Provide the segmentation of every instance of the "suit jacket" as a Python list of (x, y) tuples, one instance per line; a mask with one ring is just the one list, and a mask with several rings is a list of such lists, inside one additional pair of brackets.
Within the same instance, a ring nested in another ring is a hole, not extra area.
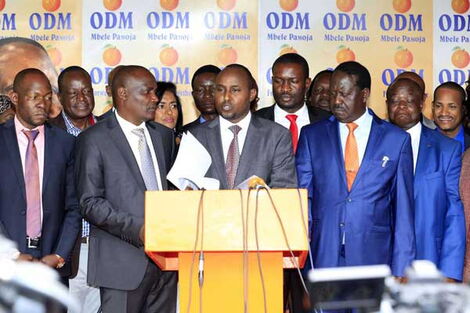
[(378, 118), (371, 110), (373, 119), (366, 149), (357, 175), (350, 192), (347, 187), (343, 155), (339, 132), (339, 122), (333, 117), (304, 127), (301, 132), (296, 158), (299, 187), (308, 189), (311, 216), (311, 243), (314, 267), (338, 267), (343, 235), (345, 239), (345, 261), (347, 266), (378, 264), (389, 264), (394, 275), (403, 276), (405, 267), (409, 265), (415, 256), (415, 247), (413, 197), (413, 168), (410, 136), (399, 128)]
[(446, 137), (435, 131), (423, 126), (421, 134), (418, 155), (415, 172), (414, 188), (415, 210), (416, 258), (429, 260), (435, 263), (445, 276), (453, 279), (462, 280), (463, 264), (465, 249), (465, 220), (463, 208), (459, 194), (459, 181), (461, 166), (461, 145), (456, 141)]
[[(315, 107), (307, 106), (308, 111), (309, 115), (310, 123), (314, 123), (323, 119), (327, 118), (331, 116), (331, 113), (329, 112)], [(265, 108), (260, 109), (254, 113), (257, 116), (273, 121), (275, 121), (274, 110), (276, 104), (273, 105)]]
[(462, 164), (460, 179), (460, 191), (461, 199), (463, 203), (465, 214), (467, 235), (466, 239), (466, 249), (464, 265), (464, 270), (463, 281), (467, 284), (470, 280), (470, 237), (468, 234), (470, 231), (470, 150), (466, 150), (463, 157)]
[[(41, 256), (52, 254), (57, 254), (68, 260), (75, 242), (80, 230), (81, 220), (73, 177), (75, 138), (58, 128), (47, 123), (43, 126), (45, 130), (45, 139), (44, 162), (42, 192), (43, 217), (41, 237)], [(26, 253), (26, 192), (23, 171), (14, 122), (13, 118), (0, 126), (0, 170), (0, 220), (1, 228), (7, 237), (16, 242), (21, 253)], [(60, 275), (67, 276), (67, 266)]]
[[(281, 126), (275, 123), (252, 115), (246, 138), (243, 147), (235, 180), (235, 186), (242, 182), (253, 175), (256, 175), (265, 180), (268, 185), (273, 188), (296, 188), (297, 184), (294, 157), (292, 150), (291, 136), (288, 130)], [(201, 124), (193, 128), (191, 132), (201, 143), (208, 151), (212, 159), (212, 164), (205, 176), (218, 179), (220, 182), (220, 189), (228, 189), (221, 135), (219, 117), (212, 121)]]
[(111, 109), (99, 116), (96, 116), (97, 121), (100, 121), (108, 118), (112, 116), (114, 112), (112, 108)]
[[(144, 222), (144, 193), (146, 189), (141, 173), (130, 146), (114, 114), (108, 118), (83, 131), (78, 137), (75, 172), (75, 177), (80, 206), (82, 215), (90, 222), (90, 240), (88, 270), (88, 283), (94, 286), (124, 290), (132, 290), (137, 288), (142, 281), (149, 259), (145, 254), (143, 246), (139, 238), (139, 231)], [(155, 151), (162, 182), (162, 188), (167, 189), (166, 175), (171, 165), (174, 146), (174, 140), (172, 130), (153, 122), (147, 122), (146, 126), (150, 134)]]
[(470, 132), (466, 129), (464, 129), (464, 145), (465, 149), (466, 149), (470, 148)]
[(198, 118), (191, 122), (183, 126), (182, 131), (184, 132), (188, 132), (186, 131), (191, 130), (195, 127), (201, 124), (200, 121), (200, 116), (198, 116)]

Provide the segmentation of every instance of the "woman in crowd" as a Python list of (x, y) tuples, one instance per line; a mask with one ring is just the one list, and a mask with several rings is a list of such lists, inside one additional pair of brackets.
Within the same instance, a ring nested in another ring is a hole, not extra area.
[(176, 91), (176, 87), (173, 83), (169, 82), (158, 82), (156, 91), (155, 91), (158, 98), (157, 107), (155, 116), (154, 121), (174, 130), (175, 133), (176, 143), (179, 144), (181, 138), (182, 132), (182, 119), (183, 121), (182, 108), (181, 103)]

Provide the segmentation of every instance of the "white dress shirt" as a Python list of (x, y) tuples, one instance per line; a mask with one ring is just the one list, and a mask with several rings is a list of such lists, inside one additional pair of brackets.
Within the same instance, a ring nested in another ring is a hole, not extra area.
[(422, 125), (419, 121), (418, 123), (406, 131), (409, 133), (411, 137), (411, 142), (413, 157), (413, 166), (414, 172), (415, 172), (418, 155), (419, 150), (420, 138), (422, 129)]
[(141, 123), (141, 124), (137, 126), (121, 117), (117, 111), (115, 113), (118, 123), (123, 131), (126, 138), (131, 148), (133, 154), (138, 165), (139, 169), (142, 174), (142, 168), (140, 154), (138, 147), (139, 137), (131, 131), (139, 128), (144, 129), (145, 137), (150, 150), (152, 160), (154, 165), (157, 182), (159, 190), (162, 190), (161, 178), (159, 170), (158, 162), (150, 135), (145, 123)]
[(310, 121), (308, 109), (305, 103), (304, 104), (299, 110), (294, 113), (290, 113), (285, 111), (276, 104), (274, 106), (274, 121), (288, 129), (290, 128), (290, 122), (287, 118), (286, 116), (290, 114), (294, 114), (298, 116), (297, 117), (296, 123), (298, 128), (298, 135), (300, 135), (301, 128), (306, 125), (310, 124)]
[(250, 124), (251, 118), (251, 112), (248, 113), (242, 120), (235, 124), (225, 119), (221, 116), (219, 116), (220, 129), (221, 133), (222, 147), (223, 148), (224, 160), (226, 163), (229, 148), (234, 136), (233, 132), (229, 128), (230, 126), (237, 125), (241, 127), (241, 129), (238, 134), (239, 153), (242, 154), (244, 143), (247, 135), (247, 131)]
[[(354, 130), (354, 135), (356, 139), (358, 151), (359, 163), (359, 167), (361, 164), (364, 156), (368, 141), (372, 123), (373, 117), (366, 108), (366, 110), (363, 115), (353, 122), (359, 126)], [(344, 157), (347, 137), (349, 133), (349, 129), (347, 128), (346, 123), (339, 122), (339, 127), (341, 143), (343, 154), (343, 159)]]

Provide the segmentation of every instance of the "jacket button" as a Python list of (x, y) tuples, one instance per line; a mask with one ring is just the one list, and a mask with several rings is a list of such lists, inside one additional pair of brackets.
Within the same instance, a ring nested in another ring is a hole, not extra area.
[(347, 202), (352, 202), (352, 199), (351, 198), (347, 198)]
[(344, 227), (346, 225), (344, 223), (340, 223), (340, 227)]
[(25, 209), (24, 211), (23, 209), (20, 213), (21, 215), (25, 215), (26, 213)]

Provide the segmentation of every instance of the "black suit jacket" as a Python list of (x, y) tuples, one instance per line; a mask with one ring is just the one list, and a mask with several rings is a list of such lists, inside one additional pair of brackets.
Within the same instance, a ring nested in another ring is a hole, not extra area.
[[(242, 182), (253, 175), (260, 177), (271, 187), (276, 188), (297, 188), (297, 182), (294, 155), (293, 156), (291, 137), (289, 131), (280, 125), (262, 118), (252, 116), (243, 147), (235, 180), (235, 186)], [(205, 176), (220, 180), (220, 189), (228, 189), (228, 184), (225, 169), (225, 163), (222, 145), (219, 116), (216, 119), (199, 125), (189, 130), (208, 151), (212, 159), (212, 164)]]
[[(95, 286), (124, 290), (133, 290), (137, 288), (143, 279), (149, 259), (144, 252), (144, 248), (139, 238), (139, 231), (144, 222), (144, 193), (146, 188), (137, 163), (130, 146), (114, 114), (108, 118), (83, 131), (78, 138), (75, 171), (75, 178), (81, 211), (82, 215), (90, 222), (90, 241), (88, 269), (88, 282)], [(166, 175), (170, 168), (175, 144), (172, 130), (153, 122), (147, 122), (146, 126), (151, 136), (160, 172), (163, 189), (167, 189)]]
[(182, 130), (183, 132), (187, 132), (187, 131), (192, 129), (197, 126), (201, 124), (200, 121), (200, 116), (198, 116), (195, 120), (183, 126)]
[[(52, 254), (58, 254), (67, 260), (69, 257), (80, 230), (81, 218), (75, 191), (75, 186), (73, 178), (75, 138), (58, 128), (47, 123), (45, 123), (45, 142), (42, 193), (43, 217), (41, 240), (41, 256)], [(0, 186), (0, 231), (4, 231), (6, 237), (16, 242), (21, 253), (26, 253), (26, 194), (23, 170), (17, 139), (14, 121), (13, 119), (0, 126)], [(68, 273), (64, 271), (60, 274), (67, 277)]]
[[(309, 113), (310, 123), (314, 123), (323, 119), (331, 117), (331, 113), (327, 111), (321, 109), (308, 106), (307, 105), (308, 113)], [(273, 105), (265, 108), (260, 109), (254, 113), (257, 116), (273, 121), (275, 121), (274, 110), (276, 104)]]
[(108, 118), (112, 116), (113, 116), (114, 110), (113, 112), (113, 108), (112, 108), (103, 114), (99, 116), (96, 116), (97, 121), (100, 121)]
[(465, 149), (468, 149), (470, 146), (470, 131), (466, 129), (464, 131), (464, 145)]

